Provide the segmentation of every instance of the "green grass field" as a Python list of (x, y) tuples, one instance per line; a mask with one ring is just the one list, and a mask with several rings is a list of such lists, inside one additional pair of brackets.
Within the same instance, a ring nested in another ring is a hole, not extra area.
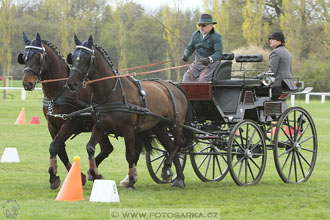
[[(268, 151), (267, 166), (263, 177), (258, 185), (250, 187), (240, 187), (235, 184), (229, 174), (220, 182), (205, 183), (199, 180), (194, 173), (189, 160), (184, 171), (186, 185), (185, 189), (177, 189), (167, 185), (160, 185), (153, 182), (147, 170), (144, 155), (140, 156), (140, 161), (137, 167), (139, 176), (135, 192), (127, 191), (118, 186), (120, 181), (128, 171), (125, 156), (125, 150), (122, 138), (111, 140), (115, 147), (114, 152), (99, 166), (99, 171), (106, 179), (115, 180), (117, 184), (121, 203), (93, 203), (89, 201), (93, 183), (88, 181), (84, 188), (84, 201), (66, 202), (54, 201), (59, 189), (54, 191), (49, 188), (48, 178), (49, 154), (48, 150), (51, 139), (47, 128), (46, 121), (42, 114), (41, 91), (27, 92), (27, 101), (20, 101), (20, 94), (12, 95), (12, 99), (4, 100), (0, 99), (0, 157), (6, 147), (17, 147), (21, 163), (0, 163), (0, 205), (5, 204), (7, 200), (16, 200), (19, 206), (17, 219), (110, 219), (110, 210), (114, 208), (127, 208), (150, 209), (165, 208), (169, 210), (176, 208), (189, 208), (193, 210), (197, 208), (212, 208), (220, 211), (221, 219), (330, 219), (330, 150), (329, 146), (330, 140), (330, 101), (323, 104), (316, 100), (307, 105), (302, 101), (296, 101), (296, 105), (306, 108), (315, 122), (318, 134), (318, 157), (314, 171), (308, 182), (301, 184), (284, 184), (277, 173), (273, 160), (272, 152)], [(81, 156), (81, 167), (85, 175), (88, 168), (88, 162), (85, 146), (91, 134), (83, 134), (67, 142), (67, 150), (70, 160), (76, 155)], [(27, 125), (13, 125), (22, 107), (25, 107)], [(63, 182), (67, 173), (59, 159), (58, 166), (58, 174)], [(41, 120), (41, 125), (30, 125), (29, 122), (32, 116), (39, 116)], [(0, 219), (6, 219), (4, 214), (0, 208)]]

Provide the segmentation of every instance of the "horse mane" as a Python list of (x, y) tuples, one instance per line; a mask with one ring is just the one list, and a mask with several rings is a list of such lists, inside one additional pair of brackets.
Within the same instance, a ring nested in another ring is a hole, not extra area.
[(117, 72), (113, 69), (114, 64), (110, 57), (109, 56), (106, 50), (100, 46), (95, 44), (96, 45), (93, 45), (101, 54), (105, 60), (106, 60), (108, 64), (115, 73)]
[(70, 69), (68, 64), (64, 58), (63, 56), (55, 45), (50, 42), (46, 40), (42, 40), (42, 43), (47, 45), (48, 46), (53, 50), (60, 60), (62, 60), (66, 65), (68, 69)]

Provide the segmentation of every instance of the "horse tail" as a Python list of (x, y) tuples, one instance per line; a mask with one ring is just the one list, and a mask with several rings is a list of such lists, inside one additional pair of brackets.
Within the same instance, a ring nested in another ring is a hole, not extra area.
[(136, 140), (137, 148), (138, 151), (143, 152), (150, 151), (152, 153), (153, 146), (155, 145), (155, 138), (152, 137), (153, 134), (152, 131), (145, 131), (140, 133), (139, 132), (136, 136)]

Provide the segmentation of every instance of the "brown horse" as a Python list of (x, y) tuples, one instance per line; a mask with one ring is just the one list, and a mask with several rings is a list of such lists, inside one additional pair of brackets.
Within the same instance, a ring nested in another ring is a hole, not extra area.
[[(90, 80), (106, 77), (117, 77), (112, 79), (102, 80), (90, 85), (94, 95), (93, 106), (94, 113), (93, 116), (95, 123), (92, 131), (92, 135), (87, 145), (87, 149), (90, 161), (91, 169), (96, 168), (93, 162), (95, 145), (104, 133), (111, 133), (117, 136), (123, 136), (126, 147), (126, 159), (129, 165), (129, 182), (126, 189), (134, 189), (134, 182), (133, 173), (135, 172), (136, 158), (139, 154), (140, 149), (136, 145), (136, 141), (135, 136), (139, 136), (145, 132), (152, 131), (170, 154), (164, 164), (162, 175), (164, 179), (169, 178), (173, 173), (170, 168), (173, 161), (177, 172), (177, 177), (172, 186), (184, 187), (184, 176), (179, 162), (178, 153), (179, 148), (184, 144), (183, 128), (176, 125), (185, 123), (188, 118), (189, 102), (186, 96), (179, 86), (167, 81), (161, 80), (152, 80), (133, 83), (135, 81), (126, 77), (119, 77), (117, 72), (113, 70), (113, 65), (106, 53), (101, 47), (93, 45), (93, 39), (91, 35), (87, 42), (83, 43), (74, 35), (76, 46), (73, 55), (69, 54), (67, 59), (68, 63), (72, 63), (73, 67), (71, 68), (68, 85), (72, 91), (76, 91), (81, 85)], [(171, 139), (168, 134), (168, 128), (174, 137), (174, 143)]]
[[(82, 132), (90, 132), (93, 124), (91, 116), (79, 117), (72, 118), (71, 120), (65, 120), (60, 117), (54, 117), (69, 113), (86, 107), (90, 104), (91, 91), (89, 87), (83, 90), (79, 90), (78, 94), (73, 94), (70, 90), (65, 87), (66, 80), (60, 80), (55, 82), (43, 83), (42, 87), (44, 95), (43, 102), (43, 109), (44, 115), (48, 122), (48, 128), (53, 141), (51, 142), (49, 150), (50, 154), (50, 165), (49, 169), (50, 179), (50, 189), (56, 189), (60, 184), (60, 178), (56, 176), (57, 170), (57, 163), (56, 156), (58, 155), (69, 172), (71, 165), (66, 152), (65, 145), (66, 140), (73, 135), (77, 135)], [(42, 40), (38, 32), (35, 40), (30, 41), (23, 31), (23, 38), (26, 45), (24, 52), (18, 55), (18, 63), (25, 64), (24, 73), (22, 81), (24, 88), (29, 91), (33, 90), (37, 82), (45, 80), (68, 78), (70, 69), (66, 62), (59, 53), (54, 45), (49, 42)], [(96, 167), (114, 150), (106, 135), (101, 135), (99, 141), (101, 149), (100, 153), (96, 158)], [(98, 179), (103, 177), (89, 174), (88, 180)], [(82, 173), (83, 185), (86, 181), (86, 176)]]

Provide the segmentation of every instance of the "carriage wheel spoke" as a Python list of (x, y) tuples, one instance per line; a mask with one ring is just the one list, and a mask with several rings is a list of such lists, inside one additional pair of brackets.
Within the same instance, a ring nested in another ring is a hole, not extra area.
[(227, 165), (228, 163), (226, 159), (223, 155), (220, 155), (225, 162)]
[(164, 162), (165, 161), (165, 157), (164, 156), (161, 162), (161, 164), (160, 162), (157, 168), (154, 173), (157, 174), (161, 166)]
[(289, 170), (288, 179), (289, 181), (290, 179), (291, 174), (293, 163), (294, 153), (292, 153), (291, 161)]
[(245, 184), (247, 184), (247, 172), (248, 170), (247, 165), (247, 161), (245, 158), (244, 162), (245, 160)]
[(160, 152), (164, 154), (166, 154), (167, 151), (163, 150), (153, 147), (152, 150), (155, 150)]
[(218, 158), (219, 157), (215, 155), (216, 160), (220, 173), (221, 176), (223, 174), (220, 163)]
[(313, 153), (316, 151), (312, 150), (300, 147), (302, 148), (299, 149)]
[(296, 182), (298, 182), (297, 171), (297, 169), (296, 156), (294, 151), (293, 154), (294, 164), (295, 178)]
[(306, 163), (307, 163), (310, 168), (311, 166), (311, 165), (306, 159), (300, 151), (298, 151), (298, 152), (300, 156), (305, 162)]
[(161, 155), (156, 157), (151, 160), (151, 162), (153, 162), (163, 157), (165, 158), (165, 154), (163, 154)]
[(300, 145), (305, 142), (313, 138), (315, 136), (311, 136), (305, 139), (298, 143), (300, 144)]
[(286, 159), (281, 169), (282, 170), (283, 170), (288, 160), (290, 155), (292, 152), (291, 150), (289, 153), (290, 154), (288, 154)]
[(204, 163), (207, 158), (208, 157), (211, 155), (205, 155), (201, 162), (199, 163), (198, 168), (199, 170), (200, 168)]
[(246, 160), (249, 170), (253, 179), (254, 181), (255, 179), (255, 178), (252, 170), (250, 164), (248, 160)]
[[(238, 175), (238, 179), (240, 179), (240, 177), (241, 173), (244, 160), (242, 160), (244, 159), (240, 160), (240, 164), (241, 162)], [(236, 165), (238, 163), (237, 161)]]
[(307, 130), (310, 124), (310, 121), (306, 126), (301, 133), (299, 138), (298, 138), (297, 142), (300, 142), (300, 140), (303, 136)]
[(298, 160), (301, 170), (302, 173), (304, 178), (305, 178), (305, 175), (301, 160), (298, 152), (296, 152)]
[[(208, 159), (207, 164), (205, 171), (205, 175), (204, 176), (206, 177), (209, 169), (211, 158), (211, 154)], [(211, 152), (211, 151), (210, 150), (210, 152)]]
[(281, 126), (281, 129), (287, 138), (291, 143), (291, 144), (295, 143), (293, 141), (288, 135), (285, 130), (285, 128), (284, 130)]
[(261, 169), (257, 163), (251, 158), (249, 158), (254, 165), (260, 170)]
[(241, 146), (235, 138), (234, 140), (239, 148), (241, 148), (241, 149), (244, 153), (245, 150), (242, 146), (242, 144)]
[(293, 147), (291, 147), (291, 148), (279, 155), (278, 158), (279, 158), (288, 153), (289, 151), (290, 153), (293, 149)]

